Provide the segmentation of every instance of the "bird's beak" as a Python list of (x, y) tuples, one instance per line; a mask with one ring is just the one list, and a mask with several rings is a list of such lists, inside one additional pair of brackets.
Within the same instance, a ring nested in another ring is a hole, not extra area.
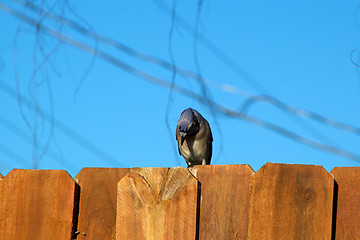
[(181, 142), (181, 147), (183, 143), (187, 134), (186, 132), (180, 132)]

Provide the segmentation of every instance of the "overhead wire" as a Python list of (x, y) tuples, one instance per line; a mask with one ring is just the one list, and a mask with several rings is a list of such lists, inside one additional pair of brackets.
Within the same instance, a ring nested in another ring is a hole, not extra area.
[[(17, 136), (24, 140), (26, 142), (30, 144), (32, 144), (32, 137), (24, 131), (8, 120), (2, 116), (0, 114), (0, 124), (7, 128)], [(48, 147), (47, 154), (48, 156), (57, 161), (61, 163), (65, 163), (69, 168), (70, 169), (76, 169), (76, 167), (74, 164), (67, 160), (57, 153), (49, 148)], [(42, 145), (44, 145), (39, 143), (40, 147)]]
[[(233, 71), (243, 79), (251, 86), (259, 92), (264, 93), (268, 95), (272, 95), (270, 91), (263, 85), (252, 76), (244, 69), (239, 65), (224, 52), (211, 41), (203, 35), (197, 33), (197, 29), (194, 28), (187, 20), (180, 16), (176, 15), (176, 19), (179, 23), (184, 29), (184, 30), (193, 35), (197, 35), (198, 40), (207, 50), (213, 54), (219, 59)], [(162, 1), (156, 0), (151, 1), (161, 10), (170, 16), (171, 14), (171, 7), (166, 4)]]
[[(170, 125), (169, 118), (170, 111), (171, 107), (171, 105), (173, 102), (173, 91), (172, 89), (175, 84), (177, 75), (176, 65), (175, 58), (174, 59), (172, 44), (173, 46), (173, 35), (175, 24), (175, 18), (172, 18), (171, 21), (170, 28), (168, 34), (168, 52), (170, 59), (172, 67), (171, 80), (171, 85), (168, 97), (167, 106), (166, 104), (165, 123), (168, 131), (168, 135), (171, 140), (175, 139), (174, 138), (173, 130)], [(178, 157), (179, 155), (175, 141), (171, 141), (176, 163), (180, 166), (180, 162)], [(173, 0), (172, 2), (173, 6), (173, 15), (175, 15), (176, 10), (177, 0)]]
[(21, 156), (17, 153), (12, 150), (6, 146), (0, 143), (0, 152), (6, 155), (10, 158), (15, 161), (21, 165), (26, 167), (27, 166), (29, 165), (29, 168), (31, 164), (30, 164)]
[(318, 122), (326, 125), (331, 126), (340, 130), (360, 136), (360, 128), (331, 119), (317, 113), (306, 110), (299, 108), (293, 107), (275, 99), (271, 97), (263, 95), (256, 95), (248, 98), (242, 105), (239, 109), (242, 112), (246, 113), (252, 104), (259, 102), (265, 102), (274, 106), (286, 112), (302, 117), (311, 119)]
[[(240, 77), (261, 94), (265, 94), (269, 96), (273, 95), (269, 89), (268, 89), (238, 64), (228, 55), (223, 51), (215, 44), (210, 40), (203, 35), (198, 33), (197, 24), (194, 28), (186, 19), (178, 15), (175, 15), (176, 19), (183, 28), (186, 31), (194, 36), (194, 38), (198, 41), (211, 53), (227, 66)], [(294, 121), (301, 127), (307, 131), (311, 134), (331, 144), (334, 144), (333, 141), (326, 136), (311, 125), (305, 122), (302, 122), (301, 120), (290, 115), (290, 118)], [(161, 10), (170, 16), (171, 7), (169, 6), (161, 0), (153, 0), (152, 2)], [(197, 16), (199, 13), (199, 9), (201, 9), (202, 0), (198, 0), (198, 5)]]
[[(93, 154), (99, 159), (104, 162), (112, 166), (123, 166), (125, 165), (101, 149), (93, 143), (75, 131), (59, 120), (54, 117), (53, 119), (54, 123), (54, 127), (66, 135), (88, 151)], [(11, 97), (15, 99), (20, 97), (26, 107), (30, 109), (34, 107), (30, 101), (26, 97), (22, 96), (18, 96), (17, 92), (3, 82), (0, 81), (0, 90), (4, 92)], [(38, 110), (45, 120), (49, 122), (51, 119), (51, 115), (47, 113), (40, 108)], [(2, 3), (0, 3), (0, 8), (2, 7)]]
[[(360, 155), (348, 151), (340, 148), (331, 146), (302, 136), (267, 121), (245, 114), (241, 112), (232, 110), (225, 106), (219, 104), (200, 95), (195, 93), (192, 91), (174, 84), (173, 89), (183, 95), (193, 99), (197, 99), (200, 103), (205, 104), (209, 103), (213, 105), (214, 109), (220, 113), (229, 117), (237, 118), (252, 124), (260, 126), (294, 141), (311, 147), (320, 150), (338, 155), (353, 160), (360, 161)], [(20, 18), (20, 17), (27, 23), (33, 26), (37, 26), (41, 31), (51, 36), (59, 39), (64, 43), (72, 46), (76, 48), (95, 55), (100, 58), (129, 73), (152, 83), (163, 87), (170, 88), (172, 84), (167, 81), (148, 73), (134, 67), (120, 60), (113, 56), (91, 46), (87, 45), (46, 26), (42, 24), (40, 25), (33, 19), (14, 9), (0, 3), (0, 9), (10, 14), (15, 17)], [(56, 125), (61, 128), (61, 123), (57, 121)]]
[[(256, 88), (261, 94), (257, 94), (237, 88), (237, 87), (227, 84), (219, 84), (216, 82), (209, 79), (205, 78), (198, 73), (184, 69), (174, 64), (163, 59), (145, 54), (130, 47), (116, 40), (103, 36), (80, 25), (72, 20), (69, 19), (51, 12), (46, 12), (47, 16), (52, 20), (63, 24), (80, 33), (84, 36), (90, 37), (92, 39), (108, 45), (131, 56), (150, 63), (160, 66), (169, 71), (179, 73), (180, 75), (205, 82), (225, 92), (238, 95), (249, 99), (243, 105), (248, 103), (252, 99), (263, 99), (266, 97), (268, 104), (276, 104), (278, 106), (285, 105), (293, 109), (295, 111), (286, 111), (299, 116), (317, 121), (323, 124), (356, 134), (357, 130), (353, 131), (356, 127), (351, 126), (347, 127), (344, 127), (346, 124), (310, 111), (291, 106), (271, 96), (269, 90), (264, 91), (264, 87)], [(172, 11), (172, 9), (161, 1), (155, 0), (160, 8), (167, 12), (170, 11), (174, 17), (174, 21), (178, 21), (190, 32), (194, 32), (194, 30), (190, 23)], [(40, 14), (44, 11), (39, 7), (29, 1), (18, 0), (14, 0), (14, 2), (24, 5), (33, 11)], [(223, 51), (221, 55), (225, 55), (233, 64), (229, 66), (236, 65), (240, 72), (244, 72), (243, 76), (250, 81), (254, 81), (260, 84), (256, 79), (251, 76), (228, 56)], [(217, 46), (201, 34), (196, 34), (200, 42), (210, 42), (210, 46), (214, 45), (216, 49), (220, 50)], [(317, 120), (319, 115), (323, 120), (321, 121)], [(352, 55), (356, 49), (354, 49), (351, 54)]]
[[(213, 97), (210, 90), (209, 90), (204, 78), (203, 77), (202, 70), (200, 65), (199, 56), (199, 50), (198, 46), (200, 33), (199, 34), (198, 28), (200, 24), (200, 18), (203, 6), (203, 0), (198, 0), (197, 3), (197, 8), (195, 21), (195, 25), (193, 41), (193, 53), (194, 61), (196, 69), (198, 76), (196, 79), (200, 86), (202, 95), (203, 95), (205, 99), (209, 99), (209, 103), (204, 105), (208, 107), (213, 118), (214, 123), (219, 133), (219, 140), (220, 138), (218, 157), (213, 160), (214, 164), (216, 162), (218, 158), (222, 155), (223, 149), (223, 137), (222, 130), (221, 126), (218, 121), (216, 112), (211, 103), (210, 105), (210, 100), (213, 100)], [(174, 13), (173, 18), (176, 19), (176, 13)]]

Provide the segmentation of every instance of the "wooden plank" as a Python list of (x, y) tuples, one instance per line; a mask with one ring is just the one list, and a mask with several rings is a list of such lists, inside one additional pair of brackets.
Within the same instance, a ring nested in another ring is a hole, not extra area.
[(328, 172), (321, 166), (282, 164), (267, 163), (253, 177), (251, 183), (250, 209), (249, 218), (248, 240), (266, 239), (270, 240), (287, 239), (315, 239), (330, 240), (332, 236), (332, 221), (334, 180)]
[(0, 240), (27, 240), (32, 239), (41, 240), (50, 239), (67, 240), (71, 239), (75, 227), (73, 221), (73, 216), (75, 201), (78, 191), (77, 185), (66, 171), (60, 170), (25, 170), (17, 169), (11, 171), (7, 176), (0, 181)]
[(251, 178), (254, 172), (249, 165), (200, 165), (193, 167), (192, 172), (200, 182), (201, 186), (200, 218), (199, 229), (199, 239), (203, 240), (224, 239), (247, 239), (248, 220), (250, 193), (250, 184)]
[(127, 168), (83, 168), (76, 177), (81, 188), (81, 193), (79, 213), (78, 228), (79, 234), (77, 238), (79, 240), (83, 239), (90, 240), (97, 240), (101, 239), (104, 240), (115, 239), (116, 212), (117, 190), (117, 183), (131, 170)]
[(360, 239), (360, 167), (336, 167), (331, 171), (338, 185), (337, 205), (336, 218), (336, 224), (335, 239), (338, 240), (356, 239)]
[(134, 239), (139, 240), (188, 239), (186, 240), (196, 239), (197, 221), (198, 190), (199, 184), (198, 182), (187, 169), (180, 167), (174, 168), (143, 168), (132, 169), (118, 184), (117, 214), (116, 231), (116, 240), (123, 240)]

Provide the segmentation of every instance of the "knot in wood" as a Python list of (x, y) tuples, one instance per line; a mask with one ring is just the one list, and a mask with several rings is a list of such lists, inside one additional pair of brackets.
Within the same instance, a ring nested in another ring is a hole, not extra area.
[(307, 204), (308, 203), (313, 201), (315, 197), (315, 193), (313, 189), (309, 188), (305, 189), (303, 196), (304, 194), (304, 200)]

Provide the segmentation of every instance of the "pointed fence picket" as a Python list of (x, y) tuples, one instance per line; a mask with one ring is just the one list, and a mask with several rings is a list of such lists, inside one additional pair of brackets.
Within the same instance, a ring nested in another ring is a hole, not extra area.
[(195, 166), (192, 171), (201, 184), (201, 193), (199, 227), (199, 239), (203, 240), (222, 239), (246, 239), (247, 233), (249, 209), (250, 191), (250, 181), (254, 172), (249, 165), (212, 165), (208, 166)]
[(66, 171), (60, 170), (26, 170), (14, 169), (7, 176), (0, 181), (0, 240), (7, 240), (22, 239), (31, 240), (48, 239), (69, 240), (73, 235), (75, 228), (77, 212), (75, 199), (78, 193), (78, 189), (77, 185)]
[(266, 239), (270, 240), (285, 239), (316, 239), (331, 240), (332, 234), (334, 178), (320, 166), (301, 165), (279, 164), (267, 163), (253, 177), (251, 183), (251, 188), (248, 239)]
[(115, 239), (116, 206), (117, 196), (117, 183), (128, 173), (130, 169), (124, 168), (83, 168), (76, 177), (78, 183), (81, 187), (81, 194), (79, 208), (78, 226), (77, 229), (78, 233), (77, 240), (84, 240)]
[(141, 239), (153, 240), (174, 239), (195, 239), (197, 232), (198, 197), (199, 183), (187, 169), (179, 167), (177, 168), (144, 168), (132, 169), (118, 184), (116, 235), (116, 240)]
[(335, 239), (338, 240), (356, 239), (360, 239), (360, 167), (335, 167), (331, 172), (336, 180), (337, 184), (337, 196), (335, 204), (337, 206), (336, 217)]

